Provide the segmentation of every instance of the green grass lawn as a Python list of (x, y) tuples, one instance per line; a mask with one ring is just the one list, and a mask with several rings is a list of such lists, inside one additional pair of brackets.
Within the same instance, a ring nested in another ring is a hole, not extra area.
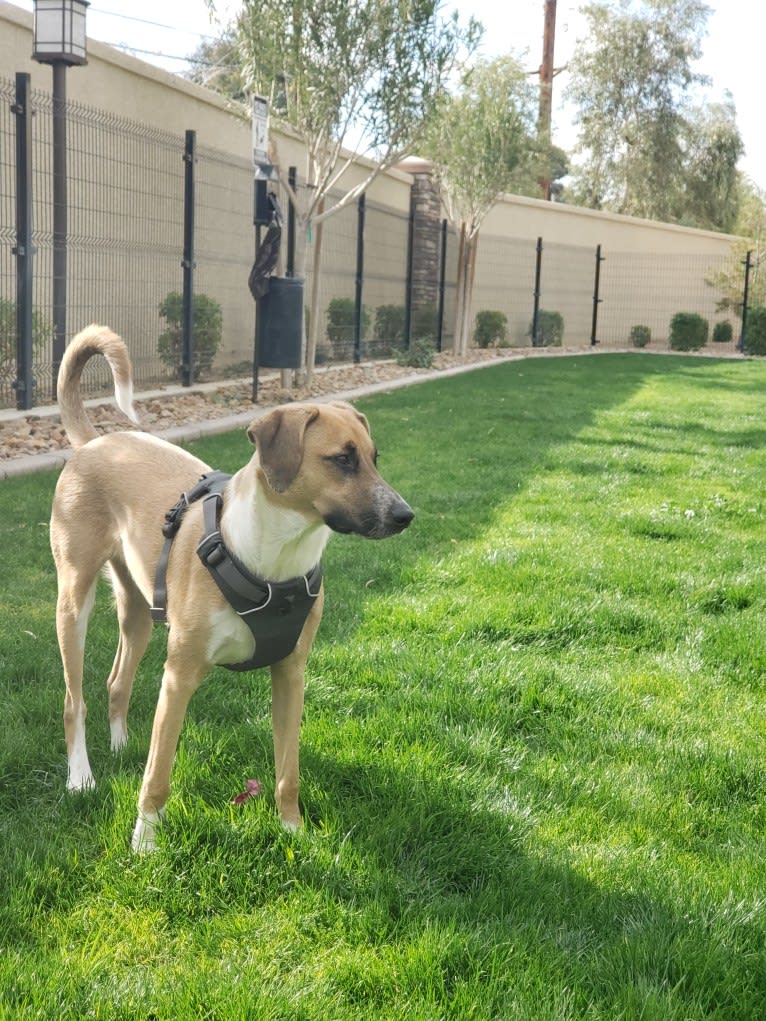
[[(636, 355), (528, 359), (358, 402), (372, 422), (383, 471), (418, 514), (407, 534), (382, 543), (334, 537), (324, 561), (328, 608), (309, 665), (302, 751), (304, 833), (283, 834), (274, 812), (268, 675), (215, 672), (194, 698), (183, 734), (161, 848), (155, 856), (134, 857), (128, 847), (163, 659), (164, 636), (158, 628), (138, 675), (126, 752), (110, 756), (104, 684), (114, 653), (116, 626), (106, 586), (93, 614), (86, 667), (91, 759), (99, 786), (92, 794), (68, 795), (62, 721), (63, 687), (54, 630), (55, 579), (46, 535), (54, 475), (0, 482), (0, 777), (0, 1018), (240, 1021), (437, 1021), (441, 1019), (733, 1021), (766, 1017), (766, 501), (766, 363)], [(235, 470), (250, 453), (244, 433), (197, 442), (194, 451), (223, 470)], [(251, 776), (264, 781), (265, 795), (240, 807), (230, 803)]]

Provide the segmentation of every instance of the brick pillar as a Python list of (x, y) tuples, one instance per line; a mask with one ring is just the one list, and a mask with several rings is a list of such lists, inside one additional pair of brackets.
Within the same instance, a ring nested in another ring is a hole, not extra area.
[(413, 235), (413, 309), (436, 305), (438, 294), (440, 243), (441, 205), (439, 190), (433, 178), (432, 165), (426, 160), (410, 158), (401, 166), (413, 176), (412, 197), (414, 212)]

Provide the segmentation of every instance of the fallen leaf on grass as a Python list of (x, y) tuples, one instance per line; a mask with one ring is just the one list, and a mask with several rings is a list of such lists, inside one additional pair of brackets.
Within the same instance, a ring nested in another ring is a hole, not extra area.
[(247, 789), (232, 799), (232, 804), (243, 804), (247, 801), (260, 795), (263, 788), (261, 782), (255, 779), (249, 779), (247, 782)]

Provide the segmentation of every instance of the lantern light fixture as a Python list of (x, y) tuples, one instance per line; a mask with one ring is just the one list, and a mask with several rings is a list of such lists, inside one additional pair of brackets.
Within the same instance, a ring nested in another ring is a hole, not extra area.
[(34, 0), (34, 43), (33, 58), (40, 63), (62, 63), (68, 65), (82, 65), (87, 63), (86, 30), (86, 10), (89, 5), (88, 0)]

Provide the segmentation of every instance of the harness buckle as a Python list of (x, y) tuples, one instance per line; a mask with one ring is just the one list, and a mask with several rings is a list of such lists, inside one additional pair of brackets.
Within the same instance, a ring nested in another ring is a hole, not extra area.
[(169, 510), (165, 513), (165, 522), (162, 527), (163, 536), (167, 539), (173, 538), (179, 529), (182, 518), (189, 505), (187, 494), (183, 493), (177, 503)]
[(196, 552), (204, 564), (209, 567), (216, 567), (226, 559), (226, 551), (222, 535), (218, 530), (203, 537), (198, 546)]

